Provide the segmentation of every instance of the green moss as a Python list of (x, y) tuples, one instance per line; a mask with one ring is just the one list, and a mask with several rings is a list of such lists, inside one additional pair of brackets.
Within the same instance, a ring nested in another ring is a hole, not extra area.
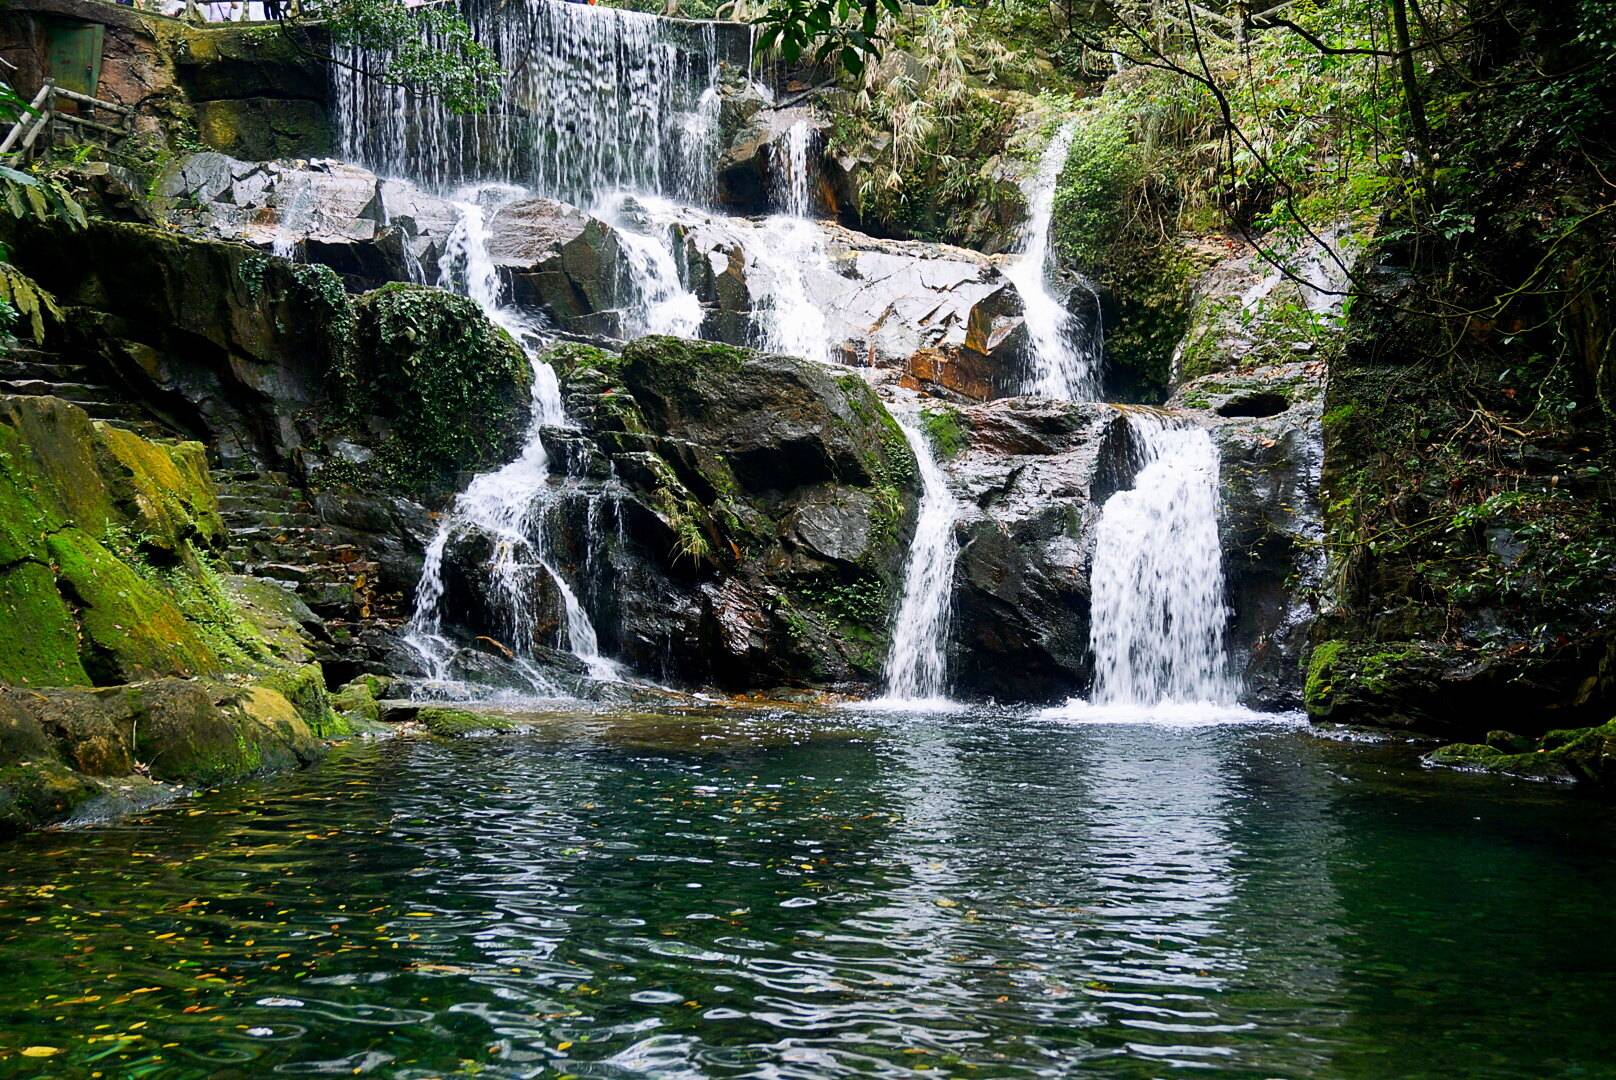
[(57, 760), (29, 760), (26, 764), (0, 764), (0, 838), (6, 838), (51, 822), (61, 821), (70, 817), (81, 807), (103, 793), (101, 786)]
[(206, 464), (206, 451), (198, 442), (167, 446), (153, 443), (121, 429), (99, 424), (96, 431), (99, 466), (115, 502), (132, 518), (135, 527), (171, 549), (193, 535), (205, 543), (226, 534)]
[(508, 460), (515, 452), (526, 429), (532, 373), (527, 358), (507, 333), (489, 320), (473, 301), (440, 290), (408, 285), (391, 285), (365, 295), (358, 302), (359, 321), (355, 347), (342, 355), (332, 373), (338, 405), (334, 419), (357, 441), (375, 444), (367, 429), (380, 418), (392, 429), (371, 460), (352, 477), (326, 476), (327, 482), (344, 479), (419, 496), (456, 490), (461, 472), (487, 469)]
[(278, 692), (288, 700), (312, 733), (318, 737), (333, 737), (352, 733), (335, 709), (328, 693), (320, 664), (312, 663), (270, 674), (263, 678), (261, 684)]
[(1434, 751), (1424, 759), (1430, 764), (1470, 771), (1494, 772), (1542, 780), (1583, 782), (1606, 787), (1616, 784), (1616, 718), (1605, 724), (1588, 728), (1551, 731), (1534, 743), (1530, 740), (1509, 740), (1509, 745), (1501, 747), (1489, 744), (1449, 744)]
[(1331, 691), (1335, 677), (1335, 667), (1347, 645), (1341, 640), (1331, 640), (1320, 643), (1313, 648), (1309, 661), (1304, 686), (1304, 703), (1310, 715), (1322, 715), (1328, 712)]
[(217, 674), (221, 665), (170, 599), (141, 578), (99, 543), (76, 528), (67, 528), (50, 535), (45, 544), (58, 569), (58, 579), (64, 596), (76, 611), (82, 629), (80, 653), (85, 670), (98, 682), (115, 683), (167, 675)]
[(331, 698), (331, 705), (338, 715), (352, 727), (356, 723), (362, 726), (374, 725), (380, 722), (380, 710), (377, 700), (377, 684), (382, 681), (372, 676), (363, 676), (341, 687)]
[(86, 685), (91, 681), (79, 658), (77, 624), (57, 589), (54, 574), (41, 562), (20, 562), (0, 572), (0, 615), (7, 628), (7, 645), (0, 649), (0, 682), (24, 687)]
[(577, 371), (586, 369), (598, 371), (616, 380), (620, 378), (623, 362), (621, 354), (597, 347), (575, 342), (560, 342), (545, 350), (544, 359), (563, 379)]
[(507, 717), (444, 706), (429, 706), (418, 711), (417, 720), (430, 734), (451, 738), (511, 730), (517, 725)]
[(968, 445), (969, 435), (963, 415), (956, 409), (946, 404), (922, 409), (921, 414), (923, 428), (938, 456), (944, 460), (955, 456)]

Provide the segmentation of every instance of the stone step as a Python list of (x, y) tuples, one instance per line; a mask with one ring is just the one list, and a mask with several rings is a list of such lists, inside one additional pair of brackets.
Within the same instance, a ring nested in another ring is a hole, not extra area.
[(117, 394), (106, 385), (69, 381), (53, 381), (40, 378), (23, 378), (15, 379), (5, 378), (0, 380), (0, 392), (28, 396), (56, 396), (70, 401), (89, 400), (104, 400)]
[(290, 478), (286, 473), (273, 471), (247, 470), (220, 467), (210, 470), (216, 485), (238, 485), (252, 487), (267, 485), (279, 488), (289, 488), (291, 483)]
[[(30, 360), (11, 355), (0, 359), (0, 379), (9, 381), (22, 380), (41, 380), (54, 383), (83, 382), (88, 373), (83, 365), (55, 361), (51, 359)], [(52, 354), (39, 354), (49, 358)]]
[(217, 487), (219, 511), (226, 516), (259, 512), (282, 512), (312, 513), (312, 508), (304, 499), (288, 496), (274, 496), (252, 493), (243, 493), (237, 487)]

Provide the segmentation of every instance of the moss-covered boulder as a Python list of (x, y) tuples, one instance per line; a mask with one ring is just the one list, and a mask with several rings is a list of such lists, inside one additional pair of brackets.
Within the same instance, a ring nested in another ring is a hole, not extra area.
[(1604, 724), (1587, 728), (1553, 730), (1534, 740), (1499, 731), (1491, 733), (1486, 743), (1462, 743), (1443, 746), (1427, 755), (1424, 760), (1431, 765), (1469, 771), (1498, 773), (1537, 780), (1579, 783), (1606, 789), (1616, 785), (1616, 718)]
[(204, 786), (304, 764), (318, 757), (323, 749), (291, 702), (276, 690), (195, 680), (162, 679), (103, 689), (71, 688), (28, 691), (0, 686), (0, 836), (71, 817), (96, 800), (150, 779), (183, 786)]
[(456, 738), (507, 731), (517, 727), (514, 721), (499, 714), (444, 706), (431, 706), (420, 709), (415, 720), (431, 734), (447, 738)]
[(346, 728), (331, 707), (305, 626), (313, 616), (278, 585), (224, 575), (215, 567), (212, 549), (224, 532), (199, 444), (158, 444), (90, 420), (78, 407), (50, 398), (0, 397), (0, 612), (10, 630), (0, 648), (0, 682), (11, 688), (0, 705), (0, 833), (61, 819), (99, 798), (117, 806), (150, 779), (200, 785), (298, 764), (316, 753), (315, 737), (341, 734)]
[[(917, 465), (901, 431), (863, 379), (823, 364), (710, 343), (654, 336), (631, 343), (620, 354), (581, 345), (562, 345), (548, 353), (577, 429), (546, 433), (548, 451), (571, 479), (551, 490), (542, 522), (545, 556), (593, 618), (604, 652), (641, 670), (674, 680), (739, 687), (873, 684), (885, 658), (890, 608), (914, 505)], [(548, 572), (532, 574), (522, 588), (534, 613), (532, 641), (508, 641), (490, 563), (495, 541), (474, 531), (452, 540), (443, 611), (469, 642), (475, 634), (534, 656), (566, 641), (565, 599)]]
[(332, 417), (333, 434), (340, 430), (375, 451), (362, 467), (346, 463), (335, 467), (329, 479), (365, 481), (412, 494), (441, 497), (460, 488), (463, 474), (490, 469), (514, 457), (526, 433), (530, 413), (532, 368), (521, 348), (471, 300), (441, 290), (407, 285), (389, 285), (365, 295), (356, 303), (359, 317), (355, 346), (335, 369), (332, 389), (340, 402)]

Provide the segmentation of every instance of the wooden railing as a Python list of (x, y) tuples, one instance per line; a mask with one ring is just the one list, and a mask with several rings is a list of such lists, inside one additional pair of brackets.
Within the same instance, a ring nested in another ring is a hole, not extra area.
[[(102, 141), (109, 147), (132, 132), (133, 110), (128, 107), (56, 86), (52, 80), (47, 80), (30, 103), (30, 110), (20, 118), (0, 143), (0, 154), (16, 152), (26, 157), (53, 144), (58, 138), (73, 130), (82, 137), (71, 141)], [(57, 106), (62, 101), (74, 102), (80, 109), (65, 111)], [(91, 119), (96, 110), (109, 115), (115, 122)]]

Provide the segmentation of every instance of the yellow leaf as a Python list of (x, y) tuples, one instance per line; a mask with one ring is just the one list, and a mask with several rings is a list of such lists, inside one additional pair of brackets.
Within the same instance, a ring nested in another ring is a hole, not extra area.
[(574, 1044), (570, 1041), (566, 1041), (559, 1043), (557, 1047), (558, 1051), (564, 1051), (570, 1048)]
[(36, 1045), (23, 1048), (20, 1052), (23, 1056), (30, 1057), (48, 1057), (60, 1053), (60, 1048), (42, 1045)]

